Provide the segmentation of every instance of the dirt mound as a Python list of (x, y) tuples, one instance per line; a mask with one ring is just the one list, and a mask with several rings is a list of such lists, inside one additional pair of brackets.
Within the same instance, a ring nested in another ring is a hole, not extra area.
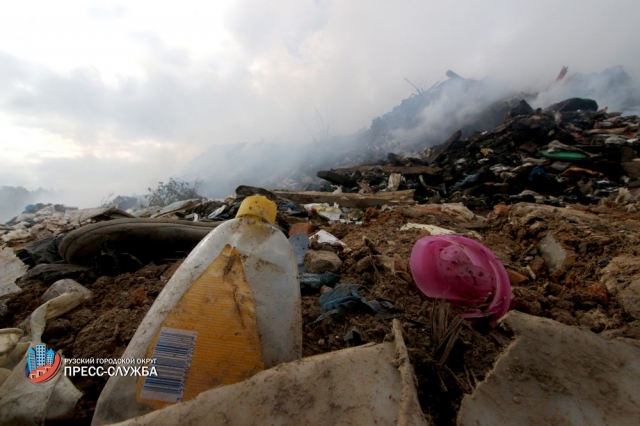
[[(317, 219), (312, 226), (327, 231), (342, 239), (348, 250), (325, 245), (313, 247), (335, 251), (343, 262), (338, 284), (355, 284), (360, 295), (368, 301), (387, 302), (393, 306), (381, 314), (362, 307), (353, 307), (316, 322), (322, 311), (319, 301), (321, 292), (303, 295), (303, 357), (366, 343), (381, 343), (391, 331), (391, 318), (399, 318), (418, 381), (419, 399), (424, 413), (435, 424), (453, 424), (463, 396), (473, 391), (478, 383), (485, 378), (497, 358), (510, 343), (511, 337), (499, 328), (491, 328), (486, 320), (462, 321), (456, 314), (456, 308), (445, 303), (427, 300), (413, 283), (409, 266), (410, 253), (416, 241), (429, 232), (418, 229), (399, 230), (402, 226), (411, 223), (436, 225), (476, 239), (492, 250), (510, 272), (513, 296), (512, 309), (556, 320), (569, 325), (586, 327), (604, 336), (635, 336), (638, 324), (621, 308), (616, 295), (600, 283), (601, 272), (613, 258), (623, 255), (638, 256), (640, 234), (640, 214), (605, 206), (559, 208), (535, 204), (520, 203), (510, 207), (500, 206), (485, 219), (476, 217), (468, 219), (432, 206), (397, 207), (391, 210), (368, 209), (361, 225), (336, 223), (329, 225)], [(63, 316), (48, 323), (42, 341), (69, 357), (119, 357), (131, 339), (139, 323), (180, 262), (159, 265), (151, 263), (133, 273), (95, 278), (89, 273), (79, 276), (78, 281), (94, 292), (94, 297)], [(40, 297), (47, 287), (42, 281), (17, 282), (24, 291), (1, 297), (0, 327), (16, 327), (41, 303)], [(74, 420), (89, 425), (98, 397), (107, 379), (73, 377), (73, 382), (84, 394), (74, 413)], [(548, 256), (541, 245), (543, 238), (553, 238), (564, 255), (559, 268), (550, 271)]]

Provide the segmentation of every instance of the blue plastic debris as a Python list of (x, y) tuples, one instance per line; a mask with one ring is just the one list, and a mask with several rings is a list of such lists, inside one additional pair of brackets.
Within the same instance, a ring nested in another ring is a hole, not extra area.
[(293, 235), (289, 239), (291, 244), (295, 255), (299, 273), (302, 274), (306, 272), (306, 268), (304, 266), (303, 261), (305, 254), (308, 250), (310, 241), (306, 234), (301, 232)]
[(529, 181), (534, 182), (546, 181), (548, 178), (547, 174), (543, 168), (539, 166), (535, 166), (532, 170), (528, 178)]
[(300, 210), (296, 205), (296, 204), (292, 202), (288, 202), (290, 203), (281, 204), (277, 206), (278, 211), (285, 212), (291, 211), (292, 212), (299, 212)]
[(310, 290), (318, 290), (324, 285), (329, 285), (333, 284), (339, 280), (340, 276), (336, 274), (329, 272), (324, 273), (320, 274), (300, 273), (300, 279), (301, 291)]
[(472, 174), (467, 176), (462, 180), (455, 185), (454, 185), (451, 190), (454, 191), (461, 190), (466, 188), (472, 186), (472, 184), (478, 181), (480, 176), (480, 174)]
[(374, 301), (368, 301), (357, 293), (358, 286), (354, 284), (340, 284), (333, 289), (328, 291), (321, 295), (319, 301), (324, 313), (317, 318), (314, 323), (320, 322), (329, 316), (339, 313), (350, 308), (362, 308), (376, 314), (376, 317), (383, 319), (390, 318), (398, 316), (398, 314), (390, 312), (394, 307), (392, 303), (386, 300)]

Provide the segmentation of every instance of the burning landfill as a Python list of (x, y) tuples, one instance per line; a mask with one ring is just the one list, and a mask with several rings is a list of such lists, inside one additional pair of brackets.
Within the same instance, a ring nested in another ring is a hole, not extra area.
[[(3, 245), (0, 260), (0, 418), (3, 423), (95, 423), (157, 424), (226, 422), (233, 424), (371, 423), (388, 424), (636, 424), (640, 415), (640, 260), (640, 162), (638, 134), (640, 123), (626, 89), (624, 71), (617, 67), (593, 78), (609, 78), (607, 105), (588, 97), (589, 92), (535, 109), (545, 96), (524, 94), (496, 100), (480, 113), (442, 117), (438, 132), (420, 133), (421, 118), (455, 86), (466, 94), (482, 92), (482, 83), (448, 72), (449, 79), (414, 95), (359, 134), (357, 148), (324, 167), (296, 171), (269, 189), (243, 185), (228, 199), (188, 199), (163, 207), (141, 207), (134, 198), (120, 197), (106, 207), (80, 210), (61, 205), (32, 205), (0, 228)], [(69, 367), (85, 361), (93, 367), (154, 359), (148, 369), (170, 348), (168, 334), (184, 343), (188, 357), (174, 395), (165, 372), (184, 360), (173, 352), (171, 364), (157, 363), (158, 378), (76, 373)], [(31, 383), (50, 370), (24, 377), (38, 358), (29, 356), (30, 347), (55, 349), (66, 365), (45, 383)], [(577, 86), (590, 76), (576, 76), (562, 87)], [(271, 236), (256, 238), (256, 222)], [(606, 107), (624, 108), (625, 114)]]

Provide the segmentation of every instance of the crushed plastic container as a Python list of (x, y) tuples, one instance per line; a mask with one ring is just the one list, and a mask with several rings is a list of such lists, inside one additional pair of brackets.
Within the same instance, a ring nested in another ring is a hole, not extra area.
[(262, 370), (301, 358), (302, 331), (301, 306), (296, 257), (286, 236), (275, 226), (276, 204), (261, 196), (252, 196), (243, 201), (235, 218), (218, 226), (197, 245), (166, 285), (141, 323), (123, 355), (123, 359), (156, 359), (146, 367), (156, 369), (158, 376), (138, 377), (111, 377), (99, 398), (92, 424), (96, 425), (121, 421), (153, 411), (167, 405), (192, 399), (205, 390), (242, 381)]

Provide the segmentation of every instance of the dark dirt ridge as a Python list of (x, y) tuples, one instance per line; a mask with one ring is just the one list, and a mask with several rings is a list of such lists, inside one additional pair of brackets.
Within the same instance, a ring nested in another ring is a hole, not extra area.
[[(319, 221), (313, 223), (316, 228), (327, 230), (343, 240), (351, 250), (346, 252), (330, 247), (315, 247), (336, 251), (344, 262), (339, 283), (359, 284), (359, 293), (367, 299), (389, 300), (395, 305), (393, 312), (401, 321), (410, 358), (416, 373), (419, 398), (424, 414), (436, 425), (454, 424), (461, 399), (485, 378), (498, 356), (510, 344), (510, 336), (499, 328), (489, 327), (486, 320), (460, 321), (450, 305), (427, 300), (413, 283), (408, 265), (412, 246), (426, 231), (415, 230), (399, 231), (406, 222), (432, 224), (463, 233), (473, 230), (514, 275), (513, 296), (512, 308), (534, 315), (552, 318), (566, 324), (585, 327), (608, 336), (640, 337), (638, 323), (624, 313), (613, 296), (598, 282), (600, 270), (614, 257), (621, 254), (638, 255), (640, 234), (640, 213), (628, 213), (615, 206), (572, 206), (569, 210), (524, 203), (514, 206), (496, 208), (484, 223), (471, 222), (436, 210), (404, 207), (385, 212), (372, 208), (367, 211), (362, 225), (327, 224)], [(49, 322), (42, 340), (68, 357), (97, 357), (112, 358), (121, 356), (140, 322), (161, 290), (182, 261), (173, 259), (163, 264), (149, 264), (134, 273), (100, 277), (93, 281), (90, 274), (80, 276), (78, 281), (94, 292), (93, 297), (65, 315)], [(303, 299), (303, 357), (342, 349), (359, 343), (382, 342), (391, 329), (391, 318), (380, 319), (369, 312), (353, 310), (313, 323), (321, 313), (318, 294), (304, 294)], [(16, 327), (41, 304), (39, 298), (47, 287), (43, 282), (18, 282), (23, 292), (0, 298), (5, 307), (0, 312), (0, 327)], [(104, 378), (73, 378), (74, 383), (84, 394), (71, 418), (60, 423), (89, 424), (99, 395), (106, 382)], [(546, 233), (552, 234), (568, 251), (564, 269), (550, 274), (535, 247)], [(533, 280), (526, 266), (537, 276)]]

